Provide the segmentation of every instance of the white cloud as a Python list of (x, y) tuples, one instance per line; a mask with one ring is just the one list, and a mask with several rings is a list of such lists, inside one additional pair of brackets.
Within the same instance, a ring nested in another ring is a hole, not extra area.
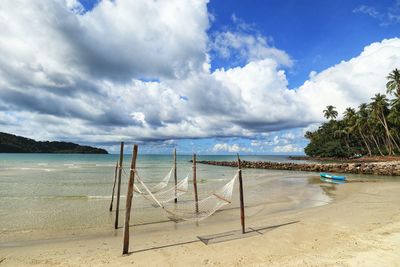
[(285, 132), (276, 132), (272, 139), (267, 136), (259, 136), (259, 139), (250, 141), (250, 146), (257, 150), (259, 152), (270, 152), (271, 150), (275, 152), (276, 146), (278, 150), (285, 147), (287, 145), (291, 146), (295, 146), (296, 148), (301, 149), (303, 148), (301, 148), (295, 145), (295, 144), (304, 140), (304, 135), (301, 130), (297, 130), (295, 134), (293, 131)]
[(281, 137), (285, 139), (286, 140), (293, 140), (295, 139), (295, 135), (291, 132), (286, 132), (288, 133), (284, 133)]
[(352, 11), (355, 13), (361, 13), (366, 14), (374, 18), (381, 19), (383, 19), (384, 15), (379, 12), (373, 7), (365, 5), (360, 5), (362, 6), (359, 6)]
[(251, 146), (255, 147), (259, 147), (263, 145), (263, 142), (259, 140), (252, 140), (250, 144)]
[(68, 9), (69, 9), (74, 13), (78, 14), (82, 14), (85, 10), (84, 6), (77, 0), (65, 0), (66, 5)]
[[(73, 139), (107, 144), (121, 140), (146, 140), (213, 137), (253, 137), (262, 133), (304, 126), (323, 121), (322, 112), (326, 105), (333, 104), (341, 112), (348, 106), (355, 106), (371, 97), (379, 91), (384, 93), (385, 77), (389, 72), (400, 64), (400, 39), (395, 38), (366, 46), (360, 55), (348, 61), (344, 61), (319, 73), (313, 72), (304, 84), (294, 90), (289, 89), (285, 72), (280, 66), (293, 64), (287, 53), (271, 46), (265, 37), (256, 32), (230, 31), (218, 33), (211, 41), (207, 35), (209, 20), (206, 0), (178, 1), (107, 1), (101, 1), (92, 11), (82, 12), (78, 2), (72, 0), (14, 1), (0, 1), (0, 123), (5, 131), (40, 139)], [(218, 53), (229, 56), (237, 52), (246, 58), (246, 63), (235, 67), (210, 70), (210, 42)], [(273, 137), (263, 134), (266, 139), (252, 145), (277, 145), (284, 147), (291, 144), (293, 139), (291, 135)], [(244, 148), (226, 144), (215, 148), (233, 152)]]
[(281, 65), (291, 66), (293, 63), (289, 56), (286, 52), (270, 46), (265, 37), (259, 34), (251, 34), (240, 32), (235, 32), (227, 31), (218, 33), (212, 43), (211, 48), (217, 52), (219, 56), (225, 59), (236, 59), (237, 61), (244, 60), (247, 62), (269, 58), (274, 60)]
[(394, 24), (400, 23), (400, 0), (396, 0), (393, 5), (387, 8), (386, 10), (382, 11), (378, 11), (376, 7), (365, 5), (361, 5), (357, 7), (352, 11), (355, 13), (359, 13), (367, 15), (374, 19), (378, 20), (379, 21), (381, 26), (386, 26)]
[(280, 146), (276, 146), (274, 147), (273, 152), (280, 153), (291, 153), (302, 152), (303, 150), (304, 149), (293, 144), (288, 144), (286, 145)]
[(322, 123), (313, 123), (311, 124), (306, 127), (302, 128), (302, 135), (304, 136), (306, 132), (310, 131), (311, 132), (316, 131), (321, 124)]
[(212, 151), (215, 152), (228, 152), (232, 153), (245, 152), (251, 152), (251, 149), (244, 147), (239, 146), (241, 145), (236, 144), (218, 143), (214, 145)]
[(346, 107), (354, 107), (363, 102), (369, 102), (371, 97), (378, 93), (385, 93), (386, 75), (400, 64), (400, 38), (394, 38), (374, 43), (364, 48), (363, 52), (358, 56), (347, 61), (343, 61), (315, 75), (304, 83), (297, 91), (297, 98), (308, 107), (303, 111), (310, 115), (317, 121), (324, 121), (322, 110), (327, 106), (331, 104), (337, 107), (340, 114), (344, 111)]
[(39, 1), (7, 0), (0, 3), (0, 23), (2, 34), (0, 50), (2, 55), (7, 57), (4, 68), (16, 75), (21, 72), (37, 74), (28, 79), (36, 78), (37, 82), (57, 83), (55, 75), (68, 75), (73, 79), (85, 74), (100, 78), (129, 80), (134, 77), (143, 78), (184, 77), (190, 72), (202, 70), (206, 57), (208, 19), (207, 14), (206, 0), (177, 1), (136, 1), (108, 0), (100, 1), (94, 9), (81, 15), (71, 11), (81, 12), (83, 7), (75, 0), (45, 0)]

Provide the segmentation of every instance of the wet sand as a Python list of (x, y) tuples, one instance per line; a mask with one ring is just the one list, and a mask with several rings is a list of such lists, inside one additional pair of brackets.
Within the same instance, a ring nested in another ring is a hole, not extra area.
[(335, 200), (323, 206), (311, 206), (299, 209), (284, 209), (286, 201), (269, 203), (259, 210), (255, 207), (248, 213), (254, 212), (246, 220), (249, 233), (243, 236), (234, 232), (231, 236), (238, 239), (222, 242), (217, 238), (211, 239), (207, 246), (196, 237), (240, 230), (240, 224), (237, 207), (218, 214), (199, 224), (189, 222), (178, 223), (164, 222), (131, 227), (131, 253), (127, 256), (121, 256), (122, 248), (122, 229), (117, 230), (113, 235), (100, 235), (88, 238), (82, 237), (74, 239), (53, 239), (48, 241), (15, 243), (10, 247), (1, 246), (0, 251), (0, 266), (122, 266), (135, 264), (137, 266), (289, 266), (399, 266), (400, 258), (400, 183), (387, 181), (376, 182), (352, 183), (341, 185), (325, 185), (325, 190)]

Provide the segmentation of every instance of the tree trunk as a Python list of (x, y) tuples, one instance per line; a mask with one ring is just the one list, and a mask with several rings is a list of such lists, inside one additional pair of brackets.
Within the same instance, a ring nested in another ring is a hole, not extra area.
[(390, 155), (394, 154), (392, 150), (392, 145), (390, 137), (390, 135), (386, 120), (384, 115), (383, 112), (381, 112), (382, 118), (378, 116), (379, 121), (380, 121), (384, 128), (386, 133), (386, 142), (385, 142), (387, 147), (388, 153), (388, 155)]
[(373, 135), (371, 135), (372, 138), (381, 156), (384, 156), (384, 154), (383, 154), (377, 141)]
[(362, 132), (360, 128), (358, 128), (360, 134), (367, 148), (369, 156), (372, 156), (371, 150)]
[[(393, 138), (392, 134), (390, 134), (390, 138), (391, 138), (398, 151), (400, 152), (400, 150), (399, 146), (396, 141), (394, 137)], [(394, 152), (393, 153), (394, 155)]]

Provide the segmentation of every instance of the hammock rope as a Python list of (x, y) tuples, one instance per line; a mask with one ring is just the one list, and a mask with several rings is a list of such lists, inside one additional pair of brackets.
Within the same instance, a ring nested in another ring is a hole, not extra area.
[[(146, 199), (154, 202), (161, 208), (171, 215), (172, 219), (192, 221), (200, 221), (209, 217), (224, 206), (231, 203), (234, 185), (237, 178), (238, 178), (239, 172), (236, 173), (232, 179), (222, 187), (209, 196), (197, 202), (198, 212), (196, 212), (196, 201), (192, 200), (188, 201), (181, 201), (177, 203), (173, 203), (169, 202), (175, 197), (175, 187), (170, 189), (174, 196), (168, 201), (164, 201), (159, 198), (161, 195), (152, 193), (148, 186), (144, 182), (136, 170), (134, 170), (138, 181), (147, 194), (143, 194), (143, 190), (138, 189), (135, 185), (135, 189), (140, 192)], [(181, 181), (181, 182), (186, 189), (183, 191), (187, 192), (187, 184), (188, 177)], [(179, 187), (177, 185), (176, 190), (178, 191)]]
[(134, 186), (134, 191), (136, 192), (145, 198), (149, 200), (153, 199), (157, 204), (159, 206), (161, 205), (158, 203), (164, 203), (169, 202), (178, 197), (179, 197), (188, 192), (188, 176), (181, 180), (177, 185), (162, 191), (159, 191), (155, 193), (151, 192), (151, 191), (145, 183), (135, 171), (136, 177), (142, 188), (141, 190), (135, 183)]
[[(167, 187), (172, 176), (174, 168), (172, 167), (170, 170), (161, 181), (154, 186), (149, 189), (153, 194), (159, 192), (166, 187)], [(123, 167), (120, 168), (123, 170), (125, 176), (127, 176), (127, 173)], [(130, 171), (133, 171), (137, 173), (134, 169), (130, 169)], [(141, 194), (143, 193), (145, 192), (141, 192)]]

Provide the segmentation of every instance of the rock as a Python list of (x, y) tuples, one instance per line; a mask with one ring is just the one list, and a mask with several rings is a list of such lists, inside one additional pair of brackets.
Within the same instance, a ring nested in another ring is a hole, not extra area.
[[(358, 163), (301, 163), (291, 163), (269, 162), (258, 161), (254, 162), (248, 161), (242, 161), (242, 168), (272, 169), (281, 170), (311, 171), (316, 172), (326, 172), (349, 173), (369, 174), (382, 175), (393, 175), (400, 176), (400, 161), (388, 162), (380, 162)], [(237, 168), (237, 162), (235, 161), (227, 162), (229, 161), (197, 161), (197, 163), (221, 166), (233, 167)]]

